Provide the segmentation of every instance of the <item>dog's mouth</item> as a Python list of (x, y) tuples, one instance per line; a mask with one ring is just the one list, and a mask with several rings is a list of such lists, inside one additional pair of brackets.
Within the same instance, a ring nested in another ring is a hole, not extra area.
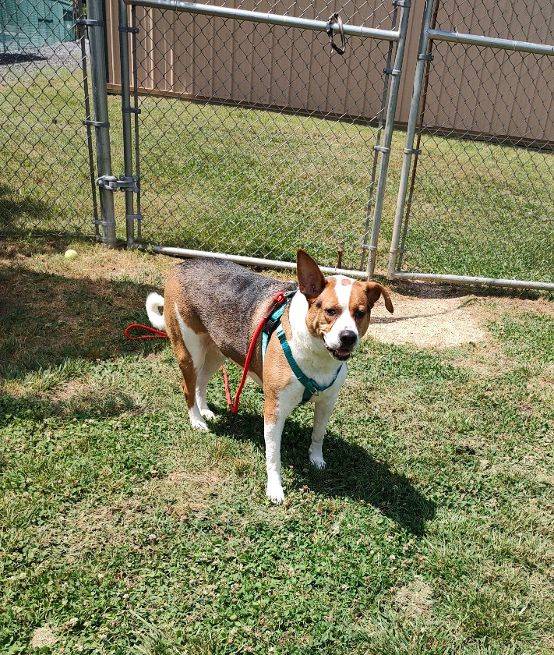
[(326, 346), (329, 353), (336, 359), (340, 361), (344, 361), (348, 360), (352, 353), (352, 350), (345, 348), (331, 348)]

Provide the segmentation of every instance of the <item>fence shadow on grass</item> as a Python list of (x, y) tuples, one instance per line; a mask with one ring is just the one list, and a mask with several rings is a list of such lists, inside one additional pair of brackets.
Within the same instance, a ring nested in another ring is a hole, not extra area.
[[(0, 378), (17, 379), (34, 370), (54, 367), (70, 359), (109, 359), (136, 352), (136, 345), (124, 339), (122, 331), (129, 322), (145, 319), (144, 300), (151, 287), (133, 282), (86, 277), (77, 278), (45, 272), (32, 271), (19, 265), (16, 260), (5, 266), (0, 265), (0, 321), (3, 331), (0, 341)], [(162, 340), (144, 343), (143, 353), (151, 352), (166, 346)]]
[(40, 200), (34, 199), (30, 197), (23, 197), (19, 196), (9, 187), (0, 183), (0, 232), (11, 232), (20, 230), (31, 222), (33, 224), (39, 224), (50, 211), (48, 205)]
[[(286, 423), (282, 444), (283, 465), (293, 465), (296, 488), (307, 486), (318, 494), (332, 498), (349, 498), (371, 504), (383, 514), (414, 535), (421, 536), (425, 533), (425, 524), (435, 516), (435, 503), (424, 496), (406, 476), (394, 472), (383, 462), (379, 462), (360, 446), (349, 442), (329, 431), (325, 440), (325, 453), (327, 468), (323, 471), (319, 471), (308, 465), (308, 451), (310, 431), (292, 416)], [(242, 411), (236, 416), (227, 412), (210, 428), (217, 434), (242, 440), (250, 440), (263, 450), (263, 420), (261, 416)]]

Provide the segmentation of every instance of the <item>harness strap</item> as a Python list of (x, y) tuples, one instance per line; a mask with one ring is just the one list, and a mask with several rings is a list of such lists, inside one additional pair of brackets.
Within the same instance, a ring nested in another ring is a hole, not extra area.
[(342, 363), (338, 368), (331, 382), (326, 385), (319, 385), (316, 380), (305, 375), (294, 358), (285, 333), (281, 324), (277, 329), (276, 334), (280, 342), (284, 354), (291, 369), (299, 381), (305, 388), (303, 395), (302, 402), (307, 402), (314, 395), (326, 390), (334, 384), (342, 368)]

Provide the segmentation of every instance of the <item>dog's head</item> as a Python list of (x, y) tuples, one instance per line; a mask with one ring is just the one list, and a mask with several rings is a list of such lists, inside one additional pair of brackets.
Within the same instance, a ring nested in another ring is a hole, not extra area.
[(308, 304), (306, 322), (310, 335), (322, 339), (329, 353), (335, 358), (341, 361), (347, 360), (368, 328), (371, 310), (379, 298), (383, 296), (386, 308), (391, 314), (394, 310), (388, 289), (377, 282), (356, 280), (340, 275), (336, 275), (325, 278), (315, 261), (303, 249), (297, 252), (297, 275), (300, 292), (306, 297)]

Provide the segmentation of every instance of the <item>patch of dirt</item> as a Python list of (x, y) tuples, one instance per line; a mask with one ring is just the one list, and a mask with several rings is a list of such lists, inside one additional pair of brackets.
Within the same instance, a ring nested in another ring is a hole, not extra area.
[(57, 641), (57, 637), (51, 627), (47, 625), (37, 628), (33, 633), (30, 644), (31, 648), (36, 649), (55, 645)]
[(513, 369), (514, 363), (505, 353), (500, 344), (496, 342), (487, 334), (487, 339), (481, 342), (468, 345), (466, 350), (458, 356), (452, 359), (451, 363), (458, 367), (468, 369), (479, 376), (486, 377), (495, 377)]
[(107, 545), (115, 546), (133, 542), (133, 534), (139, 527), (145, 508), (141, 498), (128, 498), (112, 506), (82, 507), (68, 515), (62, 517), (59, 525), (46, 533), (41, 541), (45, 545), (61, 547), (69, 559), (76, 559), (82, 557), (85, 553), (95, 551), (99, 548)]
[(484, 352), (492, 342), (486, 323), (494, 320), (500, 315), (510, 313), (532, 312), (554, 317), (554, 304), (544, 297), (540, 296), (534, 299), (511, 297), (491, 297), (466, 294), (461, 290), (422, 284), (406, 292), (402, 287), (392, 294), (395, 311), (391, 316), (386, 310), (382, 302), (377, 303), (373, 311), (368, 335), (382, 342), (394, 344), (412, 344), (420, 347), (441, 349), (472, 344), (477, 345), (475, 364), (477, 369), (481, 368), (478, 361), (482, 355), (484, 367), (488, 369), (488, 362), (499, 353), (499, 349), (494, 353)]
[(167, 477), (156, 481), (152, 491), (166, 500), (169, 504), (171, 514), (179, 518), (183, 518), (192, 512), (197, 512), (206, 508), (221, 491), (225, 480), (217, 470), (211, 470), (199, 472), (189, 472), (179, 469), (170, 473)]
[(530, 392), (535, 393), (546, 403), (551, 406), (554, 405), (554, 364), (550, 364), (537, 376), (531, 379), (528, 383), (527, 387)]
[(433, 603), (431, 586), (427, 583), (420, 579), (416, 579), (409, 584), (398, 589), (394, 594), (393, 601), (396, 607), (405, 614), (411, 617), (417, 617), (430, 611)]
[(488, 333), (481, 325), (479, 308), (474, 302), (474, 296), (469, 296), (438, 298), (415, 297), (393, 294), (395, 310), (394, 315), (389, 314), (381, 303), (377, 304), (372, 312), (372, 320), (367, 334), (378, 341), (394, 344), (411, 344), (421, 347), (445, 348), (481, 342), (487, 339)]
[(88, 384), (87, 384), (81, 380), (75, 379), (67, 382), (59, 386), (49, 397), (55, 401), (66, 402), (74, 399), (77, 397), (82, 397), (90, 394), (91, 390)]

